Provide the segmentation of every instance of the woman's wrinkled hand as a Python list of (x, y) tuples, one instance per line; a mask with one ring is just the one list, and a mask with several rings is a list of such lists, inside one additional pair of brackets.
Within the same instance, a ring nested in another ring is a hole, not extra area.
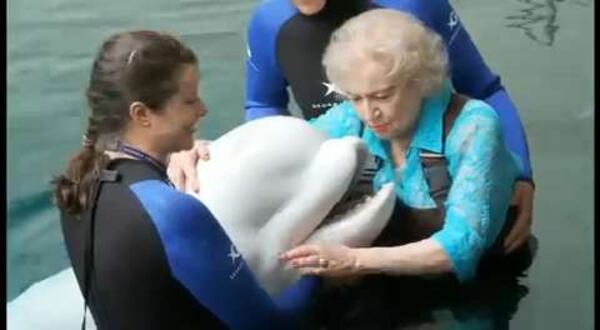
[(199, 193), (199, 184), (197, 178), (196, 164), (200, 160), (209, 160), (210, 157), (208, 147), (207, 147), (210, 142), (205, 140), (196, 140), (192, 149), (171, 154), (167, 170), (167, 174), (178, 190)]
[(506, 254), (512, 253), (528, 240), (531, 233), (533, 210), (534, 188), (531, 183), (524, 181), (517, 181), (511, 204), (516, 204), (518, 212), (516, 221), (513, 227), (507, 236), (504, 242), (504, 248)]
[(280, 255), (280, 259), (303, 274), (308, 275), (316, 275), (336, 277), (343, 277), (355, 275), (359, 272), (359, 263), (354, 249), (341, 245), (334, 246), (314, 245), (302, 245), (294, 248)]

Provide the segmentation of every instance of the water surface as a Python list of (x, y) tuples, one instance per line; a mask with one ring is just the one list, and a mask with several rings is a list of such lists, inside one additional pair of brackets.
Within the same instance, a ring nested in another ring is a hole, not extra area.
[[(8, 233), (7, 275), (8, 301), (32, 284), (68, 266), (68, 259), (63, 244), (56, 210), (51, 207), (48, 181), (63, 167), (68, 156), (78, 147), (86, 118), (83, 93), (95, 51), (104, 39), (112, 33), (128, 29), (153, 29), (167, 31), (180, 35), (200, 56), (204, 95), (210, 112), (201, 129), (202, 137), (212, 139), (243, 122), (243, 82), (245, 47), (245, 27), (256, 0), (187, 0), (175, 1), (141, 0), (93, 2), (78, 0), (8, 0), (8, 116)], [(529, 291), (518, 303), (516, 312), (510, 323), (514, 329), (593, 329), (593, 121), (594, 115), (593, 0), (455, 0), (453, 4), (491, 67), (499, 73), (518, 107), (528, 135), (537, 186), (534, 230), (540, 240), (538, 257), (530, 271), (530, 276), (520, 283)], [(489, 323), (453, 322), (455, 327), (490, 328)], [(448, 320), (448, 314), (440, 311), (437, 319)]]

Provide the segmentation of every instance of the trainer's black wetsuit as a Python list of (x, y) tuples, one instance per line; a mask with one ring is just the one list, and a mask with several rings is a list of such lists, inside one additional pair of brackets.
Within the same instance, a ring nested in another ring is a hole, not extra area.
[(431, 1), (417, 0), (328, 0), (323, 10), (312, 16), (302, 15), (290, 0), (262, 0), (253, 15), (248, 30), (245, 107), (247, 120), (273, 115), (289, 114), (287, 107), (289, 99), (287, 91), (289, 86), (305, 118), (310, 119), (322, 114), (341, 100), (328, 80), (321, 64), (322, 55), (332, 33), (348, 19), (371, 8), (387, 8), (402, 11), (413, 15), (442, 37), (449, 55), (452, 83), (458, 92), (486, 102), (496, 110), (501, 121), (507, 146), (522, 160), (523, 169), (520, 180), (532, 181), (532, 172), (525, 132), (516, 108), (501, 82), (499, 75), (490, 70), (448, 0)]
[[(99, 329), (269, 329), (273, 328), (288, 329), (291, 325), (289, 320), (303, 309), (316, 286), (315, 278), (303, 278), (276, 299), (272, 299), (258, 284), (243, 259), (209, 210), (195, 198), (178, 191), (169, 185), (164, 172), (141, 160), (121, 159), (113, 162), (109, 168), (119, 174), (114, 182), (102, 182), (96, 205), (93, 267), (89, 305)], [(67, 248), (80, 288), (84, 287), (85, 254), (90, 224), (90, 211), (80, 219), (64, 216), (61, 220)]]

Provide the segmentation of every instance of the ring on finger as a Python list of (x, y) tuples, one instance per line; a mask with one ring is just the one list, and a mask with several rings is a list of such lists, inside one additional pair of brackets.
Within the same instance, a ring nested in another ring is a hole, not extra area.
[(327, 268), (329, 265), (329, 261), (327, 259), (323, 258), (319, 258), (319, 266), (323, 268)]

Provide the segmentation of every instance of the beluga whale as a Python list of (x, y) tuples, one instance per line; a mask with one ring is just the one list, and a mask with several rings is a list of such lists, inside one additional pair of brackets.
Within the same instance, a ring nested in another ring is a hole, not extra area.
[[(242, 257), (262, 288), (273, 298), (298, 281), (301, 275), (280, 261), (277, 255), (303, 243), (342, 244), (352, 247), (369, 246), (378, 237), (390, 218), (396, 200), (393, 184), (387, 184), (376, 192), (372, 188), (370, 173), (373, 173), (374, 160), (359, 137), (331, 138), (304, 120), (287, 116), (274, 116), (248, 122), (237, 127), (209, 143), (210, 160), (197, 162), (197, 172), (200, 188), (198, 193), (186, 192), (199, 200), (213, 215), (232, 242), (231, 249), (221, 257), (233, 261)], [(7, 324), (9, 329), (63, 329), (79, 327), (83, 314), (83, 299), (72, 269), (68, 268), (33, 285), (7, 305)]]

